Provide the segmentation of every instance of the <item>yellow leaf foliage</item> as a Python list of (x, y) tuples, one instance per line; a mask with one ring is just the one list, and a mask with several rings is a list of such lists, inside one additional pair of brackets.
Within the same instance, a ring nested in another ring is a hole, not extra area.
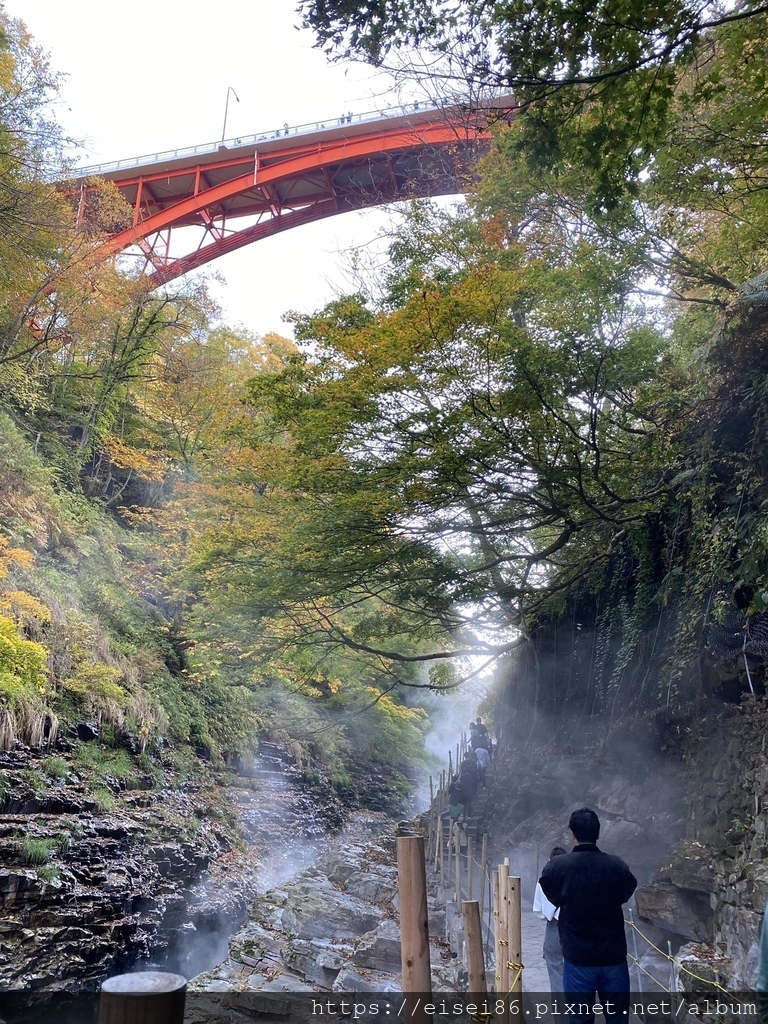
[(127, 444), (121, 439), (115, 436), (108, 436), (104, 443), (104, 447), (112, 463), (116, 468), (124, 470), (131, 470), (147, 481), (160, 483), (165, 479), (165, 469), (163, 463), (154, 458), (150, 458), (145, 454)]
[(12, 547), (8, 539), (0, 534), (0, 579), (7, 577), (11, 567), (16, 565), (22, 568), (30, 568), (34, 562), (34, 554), (26, 549)]
[(20, 634), (16, 623), (9, 617), (0, 614), (0, 701), (13, 707), (30, 702), (39, 702), (46, 690), (47, 682), (46, 668), (48, 656), (48, 651), (43, 645), (24, 639)]
[(44, 624), (50, 623), (52, 618), (50, 609), (38, 599), (24, 591), (10, 591), (0, 595), (0, 610), (8, 611), (17, 623), (26, 625), (33, 621)]
[(95, 700), (106, 700), (115, 701), (120, 707), (125, 707), (130, 695), (117, 681), (120, 677), (120, 673), (115, 667), (96, 662), (84, 661), (77, 665), (74, 674), (66, 679), (63, 684), (64, 688), (72, 693)]

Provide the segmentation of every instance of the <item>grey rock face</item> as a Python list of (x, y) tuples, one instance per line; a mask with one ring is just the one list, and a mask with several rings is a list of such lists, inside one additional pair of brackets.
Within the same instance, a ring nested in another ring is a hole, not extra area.
[(294, 934), (300, 938), (325, 938), (335, 941), (349, 939), (369, 931), (376, 926), (383, 913), (379, 908), (355, 897), (334, 889), (329, 879), (314, 878), (288, 887), (288, 902), (281, 917), (281, 928), (284, 932)]
[(397, 923), (391, 919), (386, 919), (376, 929), (360, 939), (356, 946), (353, 961), (354, 967), (372, 969), (397, 974), (401, 971), (401, 951), (400, 932)]
[[(342, 993), (399, 992), (401, 988), (400, 934), (395, 910), (396, 878), (393, 842), (373, 835), (359, 843), (344, 836), (297, 878), (263, 895), (253, 904), (250, 921), (230, 940), (230, 957), (213, 970), (195, 977), (189, 984), (190, 992), (210, 994), (224, 989), (230, 994), (248, 990), (269, 991), (283, 984), (312, 983), (321, 991)], [(446, 967), (441, 964), (441, 948), (432, 948), (433, 982), (442, 992), (455, 986), (455, 966)]]
[(713, 933), (714, 919), (708, 893), (680, 887), (670, 880), (658, 880), (638, 890), (636, 894), (637, 909), (640, 917), (666, 929), (670, 932), (689, 937), (701, 942), (711, 942)]

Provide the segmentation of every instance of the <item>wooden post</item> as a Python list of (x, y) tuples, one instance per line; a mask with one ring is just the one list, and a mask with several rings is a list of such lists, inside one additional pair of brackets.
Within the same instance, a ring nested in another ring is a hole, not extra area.
[(473, 901), (473, 875), (474, 871), (473, 854), (473, 838), (470, 836), (467, 837), (467, 901)]
[[(508, 877), (508, 957), (510, 962), (514, 964), (522, 964), (521, 894), (521, 880), (517, 877)], [(522, 968), (515, 968), (510, 971), (511, 976), (510, 980), (511, 992), (509, 1018), (510, 1024), (522, 1024), (521, 996), (523, 991), (522, 980)]]
[[(444, 830), (441, 823), (439, 852), (440, 876), (441, 887), (445, 888), (445, 883), (446, 879), (445, 874), (445, 845)], [(450, 835), (450, 819), (446, 823)]]
[(103, 1024), (182, 1024), (185, 1010), (186, 980), (182, 975), (160, 972), (139, 972), (115, 976), (104, 981), (101, 987), (98, 1023)]
[(439, 816), (439, 809), (436, 805), (436, 796), (434, 788), (432, 775), (430, 773), (429, 778), (430, 802), (429, 827), (429, 841), (427, 853), (427, 861), (431, 861), (431, 855), (432, 845), (435, 840), (436, 829)]
[(462, 906), (462, 913), (467, 953), (469, 980), (469, 993), (474, 994), (487, 994), (487, 985), (483, 952), (481, 921), (478, 901), (463, 901)]
[[(499, 868), (499, 930), (500, 964), (497, 972), (500, 978), (500, 993), (506, 1001), (509, 992), (510, 982), (508, 943), (509, 902), (508, 895), (509, 862), (507, 858)], [(506, 1002), (504, 1011), (499, 1017), (500, 1024), (508, 1024), (509, 1019), (508, 1002)]]
[[(494, 947), (494, 957), (495, 955), (495, 934), (493, 925), (495, 920), (493, 916), (493, 879), (489, 870), (487, 881), (488, 895), (487, 918), (487, 934), (485, 948), (487, 959), (489, 956), (492, 943)], [(494, 986), (491, 991), (495, 991), (495, 981)]]
[(437, 875), (440, 859), (443, 836), (443, 821), (440, 813), (438, 810), (437, 819), (435, 825), (436, 845), (435, 845), (433, 869), (435, 875)]
[(499, 869), (497, 868), (492, 874), (493, 892), (492, 905), (493, 923), (495, 974), (493, 991), (498, 994), (501, 990), (501, 979), (500, 975), (501, 955), (502, 946), (499, 941), (501, 937), (500, 928), (499, 897)]
[(487, 833), (483, 833), (480, 863), (480, 895), (479, 904), (481, 919), (484, 907), (485, 880), (487, 853)]
[(459, 751), (459, 744), (457, 744), (456, 749), (456, 766), (458, 772), (460, 764)]
[[(518, 964), (522, 963), (521, 897), (521, 880), (517, 877), (508, 877), (508, 884), (508, 957), (509, 961)], [(522, 992), (522, 973), (515, 969), (511, 971), (510, 985), (512, 986), (512, 992), (518, 994)], [(516, 976), (518, 981), (512, 984)]]
[[(432, 1024), (430, 1017), (424, 1012), (424, 995), (431, 995), (431, 980), (426, 881), (423, 837), (398, 837), (397, 847), (398, 886), (400, 909), (402, 988), (406, 998), (406, 1020), (411, 1024)], [(409, 1005), (408, 995), (412, 993), (419, 993), (422, 997), (419, 1005)]]
[(460, 827), (457, 822), (453, 827), (455, 846), (455, 899), (458, 909), (461, 901), (461, 858), (460, 835)]
[(448, 779), (449, 787), (452, 780), (453, 774), (452, 761), (452, 757), (450, 749), (448, 753), (449, 758), (448, 763)]

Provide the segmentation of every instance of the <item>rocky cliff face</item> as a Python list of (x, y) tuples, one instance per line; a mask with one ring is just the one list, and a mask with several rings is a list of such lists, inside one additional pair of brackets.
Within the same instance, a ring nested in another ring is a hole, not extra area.
[(687, 947), (683, 952), (695, 973), (709, 977), (717, 975), (730, 990), (749, 990), (754, 986), (758, 964), (760, 931), (768, 894), (768, 806), (765, 799), (768, 792), (768, 706), (765, 698), (746, 698), (738, 705), (714, 705), (704, 710), (691, 731), (691, 752), (684, 835), (656, 873), (652, 881), (637, 893), (637, 910), (642, 918)]
[[(705, 878), (699, 888), (710, 896), (713, 927), (710, 937), (720, 954), (730, 961), (724, 968), (732, 987), (751, 988), (756, 978), (760, 931), (768, 895), (768, 698), (748, 698), (738, 705), (722, 709), (719, 715), (702, 718), (695, 769), (696, 785), (692, 787), (688, 833), (700, 852), (699, 859), (706, 867)], [(682, 847), (675, 858), (677, 862), (693, 863)]]
[(109, 810), (85, 794), (79, 782), (62, 782), (41, 795), (30, 790), (29, 774), (40, 758), (27, 750), (0, 756), (6, 790), (0, 826), (0, 899), (3, 919), (0, 946), (0, 986), (5, 989), (80, 989), (139, 959), (157, 955), (185, 931), (241, 910), (251, 893), (246, 882), (195, 889), (206, 872), (235, 879), (248, 878), (246, 854), (234, 852), (232, 827), (210, 819), (210, 802), (195, 784), (161, 790), (124, 791)]
[[(31, 992), (43, 989), (68, 992), (96, 986), (102, 978), (144, 961), (191, 975), (217, 961), (226, 953), (228, 935), (238, 926), (250, 901), (278, 878), (294, 873), (311, 861), (327, 827), (322, 808), (302, 790), (300, 775), (272, 750), (260, 756), (246, 775), (230, 776), (225, 789), (213, 779), (181, 781), (173, 766), (156, 764), (154, 777), (133, 777), (130, 790), (116, 782), (111, 790), (96, 801), (72, 769), (58, 782), (45, 777), (46, 758), (39, 752), (19, 750), (0, 755), (4, 796), (0, 824), (0, 989)], [(337, 807), (324, 808), (334, 819)]]
[(668, 860), (677, 841), (684, 835), (686, 816), (686, 773), (680, 768), (661, 771), (659, 765), (645, 764), (642, 771), (616, 765), (606, 757), (559, 755), (548, 748), (523, 753), (509, 752), (502, 755), (493, 775), (493, 791), (488, 802), (493, 811), (486, 822), (493, 841), (493, 852), (499, 859), (509, 855), (515, 872), (533, 886), (552, 848), (557, 845), (570, 848), (572, 840), (566, 826), (571, 810), (584, 805), (595, 808), (601, 819), (601, 846), (623, 857), (632, 866), (641, 886), (650, 882), (659, 866)]

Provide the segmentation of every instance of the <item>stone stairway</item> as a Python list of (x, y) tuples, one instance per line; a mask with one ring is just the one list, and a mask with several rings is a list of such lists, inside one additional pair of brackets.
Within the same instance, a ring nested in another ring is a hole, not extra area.
[(483, 825), (486, 815), (488, 800), (488, 781), (485, 786), (480, 786), (473, 802), (471, 815), (467, 817), (465, 822), (467, 835), (479, 840), (482, 838), (482, 834), (484, 830)]

